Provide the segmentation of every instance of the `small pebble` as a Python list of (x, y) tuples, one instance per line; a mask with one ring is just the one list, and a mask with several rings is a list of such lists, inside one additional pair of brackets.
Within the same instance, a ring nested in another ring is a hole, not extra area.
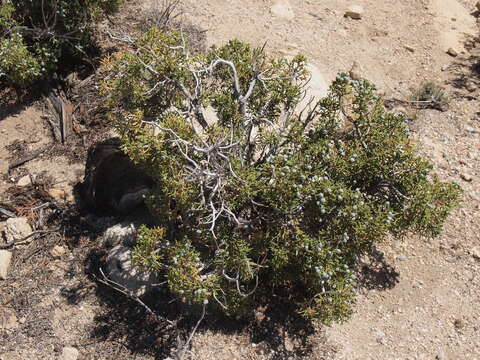
[(363, 7), (358, 5), (352, 5), (352, 6), (348, 8), (344, 15), (346, 17), (353, 19), (358, 20), (362, 19), (364, 11)]
[(447, 360), (447, 358), (443, 352), (441, 352), (437, 354), (435, 359), (438, 360)]
[(459, 55), (458, 51), (454, 50), (456, 49), (450, 48), (447, 50), (447, 54), (448, 54), (453, 57), (455, 57)]

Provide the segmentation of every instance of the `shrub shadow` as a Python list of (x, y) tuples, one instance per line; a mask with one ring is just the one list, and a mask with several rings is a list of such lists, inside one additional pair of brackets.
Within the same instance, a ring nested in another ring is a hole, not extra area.
[(366, 261), (360, 264), (359, 270), (357, 275), (358, 279), (358, 285), (360, 289), (369, 290), (385, 290), (393, 288), (399, 281), (400, 274), (396, 270), (396, 269), (385, 260), (384, 254), (377, 249), (374, 249)]
[[(80, 213), (75, 209), (71, 209), (64, 217), (65, 236), (78, 261), (72, 264), (67, 276), (82, 279), (73, 286), (64, 286), (60, 293), (69, 304), (79, 306), (84, 303), (97, 303), (100, 309), (95, 316), (88, 335), (88, 342), (96, 344), (97, 351), (102, 354), (109, 354), (113, 351), (121, 351), (113, 358), (129, 359), (138, 356), (150, 356), (156, 359), (164, 359), (172, 354), (178, 344), (186, 340), (199, 319), (201, 312), (201, 308), (181, 306), (173, 302), (166, 291), (156, 290), (142, 297), (142, 301), (146, 304), (157, 314), (168, 319), (177, 321), (177, 328), (168, 326), (147, 313), (145, 309), (132, 299), (97, 281), (100, 277), (100, 269), (104, 267), (107, 253), (101, 246), (99, 240), (103, 231), (113, 223), (121, 222), (124, 218), (114, 217), (104, 213), (106, 221), (97, 221), (98, 226), (92, 226), (90, 221), (86, 221), (91, 215), (87, 213)], [(269, 302), (248, 319), (238, 319), (227, 316), (214, 310), (209, 310), (197, 333), (210, 332), (231, 335), (246, 335), (255, 346), (254, 351), (261, 354), (271, 354), (276, 359), (305, 358), (312, 354), (314, 342), (320, 339), (313, 323), (296, 314), (293, 305), (280, 302)], [(85, 236), (90, 240), (85, 244)], [(110, 347), (115, 343), (115, 350)]]

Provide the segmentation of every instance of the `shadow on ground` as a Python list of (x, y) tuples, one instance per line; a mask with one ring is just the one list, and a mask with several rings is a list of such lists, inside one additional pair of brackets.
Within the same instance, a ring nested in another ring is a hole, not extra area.
[[(88, 335), (89, 341), (98, 344), (97, 348), (102, 346), (105, 358), (140, 359), (145, 358), (166, 359), (179, 342), (185, 341), (198, 320), (202, 309), (190, 309), (187, 313), (175, 303), (169, 301), (168, 294), (157, 291), (141, 299), (156, 313), (171, 320), (178, 320), (178, 326), (174, 328), (158, 321), (136, 302), (97, 281), (95, 277), (99, 275), (99, 270), (104, 264), (106, 253), (100, 246), (91, 244), (89, 246), (81, 245), (81, 240), (73, 239), (71, 243), (82, 258), (82, 265), (74, 271), (83, 271), (84, 281), (75, 287), (62, 289), (62, 295), (71, 304), (80, 305), (90, 297), (99, 305), (100, 310), (96, 315)], [(307, 321), (294, 312), (294, 308), (284, 303), (270, 303), (261, 310), (260, 317), (254, 316), (248, 320), (240, 320), (227, 317), (221, 314), (211, 312), (207, 314), (198, 331), (231, 335), (247, 335), (251, 342), (262, 348), (262, 353), (270, 355), (272, 359), (303, 359), (312, 355), (316, 344), (325, 339), (312, 322)], [(367, 262), (363, 263), (359, 272), (359, 285), (361, 289), (390, 289), (398, 283), (399, 273), (387, 263), (382, 253), (375, 250)], [(72, 216), (73, 229), (71, 234), (82, 233), (78, 227), (79, 219)], [(96, 234), (100, 234), (105, 230), (96, 228)], [(123, 219), (117, 218), (113, 222), (119, 222)]]
[(385, 290), (393, 288), (399, 281), (400, 274), (396, 271), (394, 267), (385, 260), (384, 254), (377, 249), (374, 249), (366, 261), (361, 264), (358, 273), (358, 285), (361, 290)]
[(458, 59), (452, 66), (452, 71), (453, 77), (450, 81), (453, 87), (459, 90), (467, 90), (467, 95), (463, 94), (468, 100), (476, 100), (476, 91), (480, 86), (480, 50), (478, 46), (480, 43), (480, 37), (470, 39), (465, 43), (465, 47), (468, 51), (468, 55)]

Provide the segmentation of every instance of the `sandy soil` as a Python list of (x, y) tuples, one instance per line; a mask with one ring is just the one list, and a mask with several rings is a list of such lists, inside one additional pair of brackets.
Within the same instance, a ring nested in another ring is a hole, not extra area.
[[(361, 20), (352, 20), (342, 16), (352, 1), (340, 0), (229, 0), (183, 0), (185, 19), (206, 29), (208, 44), (220, 44), (232, 38), (239, 38), (257, 45), (267, 44), (268, 51), (275, 56), (291, 56), (301, 52), (308, 57), (314, 74), (314, 90), (317, 95), (324, 94), (328, 84), (339, 71), (349, 71), (356, 61), (355, 71), (376, 83), (385, 97), (405, 99), (423, 80), (436, 81), (444, 85), (450, 98), (448, 111), (401, 109), (411, 117), (411, 129), (423, 153), (430, 158), (441, 178), (456, 181), (464, 188), (464, 203), (450, 217), (441, 236), (433, 241), (414, 237), (382, 243), (375, 257), (367, 261), (362, 269), (366, 280), (360, 292), (351, 321), (326, 328), (318, 328), (309, 338), (309, 352), (295, 341), (293, 334), (282, 333), (280, 342), (269, 342), (247, 327), (238, 326), (228, 330), (218, 324), (208, 325), (194, 338), (193, 349), (196, 359), (360, 359), (383, 360), (480, 359), (480, 259), (475, 258), (473, 249), (480, 246), (480, 92), (478, 68), (472, 67), (471, 57), (479, 55), (480, 49), (467, 46), (469, 38), (479, 34), (475, 0), (357, 0), (366, 9)], [(80, 352), (80, 359), (163, 359), (155, 332), (136, 311), (134, 306), (100, 291), (86, 274), (99, 256), (96, 249), (99, 232), (85, 225), (94, 235), (67, 235), (16, 249), (10, 279), (0, 283), (0, 360), (58, 359), (63, 346), (76, 346)], [(33, 151), (53, 141), (41, 108), (34, 105), (8, 114), (0, 111), (0, 154), (1, 192), (28, 172), (35, 174), (45, 171), (56, 179), (59, 186), (69, 192), (82, 175), (82, 163), (72, 162), (66, 155), (53, 156), (45, 154), (5, 176), (8, 165), (16, 155), (6, 148), (17, 140), (25, 141), (26, 151)], [(65, 246), (67, 253), (56, 259), (48, 252), (56, 243)], [(89, 221), (76, 216), (69, 220), (79, 226)], [(150, 8), (154, 0), (142, 0), (143, 9)], [(460, 54), (455, 58), (446, 54), (450, 47)]]

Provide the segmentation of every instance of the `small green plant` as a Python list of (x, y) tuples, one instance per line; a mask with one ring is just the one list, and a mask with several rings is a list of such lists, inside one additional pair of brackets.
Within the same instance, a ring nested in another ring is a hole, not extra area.
[(411, 99), (413, 104), (423, 108), (431, 108), (443, 111), (447, 109), (449, 102), (448, 98), (443, 87), (435, 82), (426, 82), (421, 84), (417, 90), (413, 92)]
[(0, 80), (8, 81), (12, 86), (25, 87), (36, 81), (56, 71), (59, 63), (70, 63), (85, 56), (93, 43), (91, 31), (93, 23), (100, 18), (102, 14), (116, 11), (122, 0), (15, 0), (2, 0), (0, 4)]
[(431, 172), (432, 166), (417, 154), (415, 144), (410, 140), (403, 116), (386, 112), (381, 99), (375, 95), (375, 87), (366, 80), (353, 81), (345, 74), (340, 74), (331, 86), (329, 96), (299, 109), (308, 77), (303, 55), (290, 60), (268, 58), (264, 51), (235, 40), (222, 47), (213, 47), (205, 54), (190, 54), (179, 34), (167, 34), (153, 28), (135, 43), (131, 51), (118, 53), (103, 61), (109, 73), (101, 89), (108, 96), (111, 118), (121, 135), (125, 152), (155, 179), (157, 185), (147, 200), (151, 211), (158, 216), (161, 225), (157, 228), (141, 227), (134, 258), (137, 264), (164, 277), (171, 295), (184, 302), (216, 306), (229, 314), (250, 315), (258, 304), (274, 297), (296, 305), (298, 312), (309, 318), (330, 322), (348, 317), (355, 294), (355, 273), (359, 258), (390, 234), (398, 236), (410, 231), (431, 237), (436, 236), (449, 212), (458, 202), (460, 190), (456, 184), (442, 182)]

